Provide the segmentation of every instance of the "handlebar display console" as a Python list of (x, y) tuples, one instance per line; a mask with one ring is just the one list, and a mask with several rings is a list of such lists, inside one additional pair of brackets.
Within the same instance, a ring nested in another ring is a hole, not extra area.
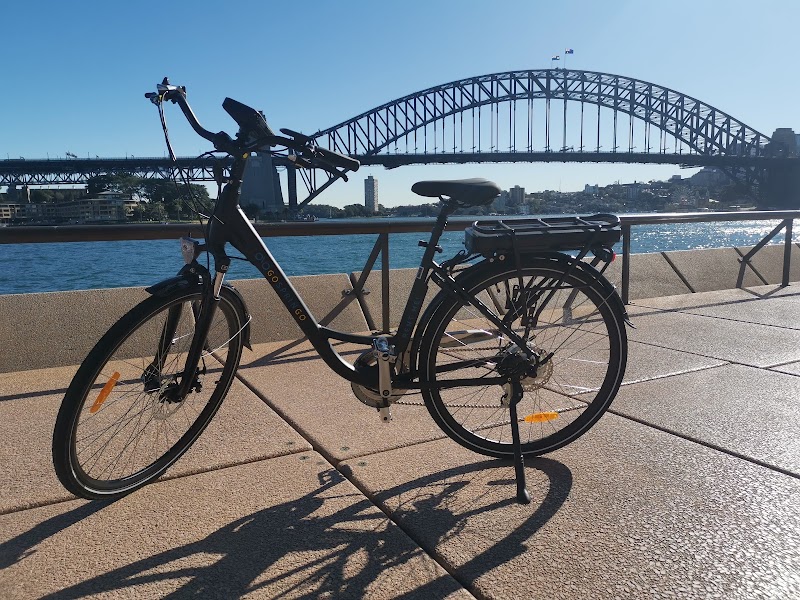
[(228, 97), (226, 97), (222, 105), (226, 112), (235, 120), (242, 130), (251, 133), (258, 138), (275, 135), (267, 123), (265, 116), (260, 112), (242, 103)]

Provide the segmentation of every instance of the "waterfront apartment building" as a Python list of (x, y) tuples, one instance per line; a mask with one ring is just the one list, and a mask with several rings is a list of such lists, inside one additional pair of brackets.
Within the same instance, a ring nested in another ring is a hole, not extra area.
[(378, 181), (371, 174), (365, 181), (365, 205), (367, 213), (374, 213), (378, 211), (379, 202), (378, 195)]
[(116, 192), (101, 192), (94, 198), (83, 198), (61, 202), (51, 203), (41, 203), (17, 202), (0, 204), (0, 222), (7, 223), (14, 221), (51, 223), (56, 222), (83, 223), (123, 222), (131, 217), (138, 202), (130, 199), (127, 195)]

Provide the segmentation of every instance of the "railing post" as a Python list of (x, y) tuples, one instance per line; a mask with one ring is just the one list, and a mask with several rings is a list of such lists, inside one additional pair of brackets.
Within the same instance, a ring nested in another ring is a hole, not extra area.
[(387, 231), (380, 234), (382, 269), (382, 332), (388, 334), (390, 329), (390, 315), (389, 292), (389, 237)]
[(786, 226), (785, 237), (783, 263), (783, 273), (782, 286), (785, 287), (789, 285), (790, 270), (791, 256), (792, 236), (793, 219), (786, 219), (784, 222)]
[(625, 305), (629, 304), (630, 286), (630, 260), (631, 238), (631, 224), (622, 224), (623, 247), (622, 260), (622, 300)]

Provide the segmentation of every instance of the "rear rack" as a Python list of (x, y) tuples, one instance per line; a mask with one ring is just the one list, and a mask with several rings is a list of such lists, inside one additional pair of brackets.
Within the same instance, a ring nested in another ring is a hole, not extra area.
[(576, 216), (522, 219), (510, 221), (477, 221), (465, 230), (465, 245), (468, 252), (490, 257), (499, 251), (512, 250), (520, 252), (581, 250), (597, 247), (610, 248), (621, 239), (620, 218), (610, 214), (596, 214), (589, 216)]

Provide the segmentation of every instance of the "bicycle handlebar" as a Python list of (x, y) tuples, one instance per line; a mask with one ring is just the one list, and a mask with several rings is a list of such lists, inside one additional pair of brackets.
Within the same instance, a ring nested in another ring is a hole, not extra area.
[(162, 101), (171, 101), (178, 104), (191, 126), (197, 134), (211, 142), (218, 150), (229, 152), (235, 147), (232, 139), (227, 133), (223, 132), (214, 133), (206, 129), (202, 126), (188, 103), (186, 96), (186, 90), (185, 86), (177, 86), (169, 84), (168, 78), (165, 77), (161, 84), (157, 84), (157, 93), (146, 93), (145, 97), (151, 100), (155, 105)]
[(171, 85), (166, 77), (157, 87), (157, 92), (146, 93), (145, 97), (157, 105), (164, 101), (171, 101), (178, 104), (191, 126), (197, 134), (211, 142), (217, 150), (233, 154), (241, 150), (252, 151), (268, 146), (278, 145), (298, 152), (293, 161), (296, 166), (304, 168), (320, 168), (336, 176), (347, 179), (342, 169), (349, 171), (357, 171), (361, 165), (359, 161), (343, 154), (317, 146), (313, 138), (289, 129), (280, 130), (289, 137), (278, 136), (273, 133), (262, 113), (230, 98), (225, 99), (222, 106), (240, 126), (240, 131), (236, 142), (225, 132), (214, 133), (202, 127), (187, 101), (185, 86)]

